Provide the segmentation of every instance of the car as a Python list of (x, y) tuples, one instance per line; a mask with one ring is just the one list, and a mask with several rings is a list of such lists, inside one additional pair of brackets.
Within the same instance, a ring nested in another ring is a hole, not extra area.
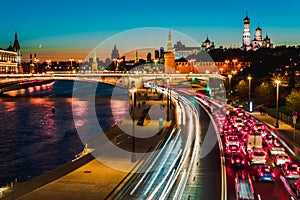
[(274, 155), (281, 154), (285, 153), (285, 149), (280, 143), (278, 140), (274, 140), (271, 144), (268, 145), (268, 148), (271, 155)]
[(239, 139), (238, 135), (227, 135), (225, 139), (226, 145), (226, 146), (233, 145), (239, 145)]
[(244, 156), (241, 154), (237, 154), (233, 155), (230, 159), (231, 167), (234, 168), (243, 168), (245, 166), (246, 162), (245, 156)]
[(300, 179), (296, 179), (298, 180), (293, 181), (293, 188), (297, 197), (300, 197)]
[(291, 160), (289, 156), (285, 153), (281, 154), (278, 154), (274, 156), (274, 164), (276, 165), (280, 165), (284, 164), (288, 162), (291, 162)]
[(235, 120), (234, 127), (235, 127), (242, 126), (240, 127), (244, 126), (244, 123), (242, 119), (236, 118)]
[(286, 178), (300, 178), (300, 167), (298, 163), (292, 162), (288, 162), (284, 164), (283, 164), (281, 169), (283, 174)]
[(264, 136), (263, 141), (266, 146), (267, 146), (272, 143), (275, 139), (275, 138), (272, 134), (268, 134)]
[(274, 170), (271, 166), (265, 165), (261, 165), (256, 168), (258, 181), (275, 181), (275, 175)]
[(268, 158), (267, 154), (264, 150), (263, 148), (253, 148), (252, 150), (248, 152), (249, 156), (249, 158), (252, 164), (265, 164), (267, 162), (267, 158)]
[(230, 156), (234, 154), (241, 153), (241, 150), (238, 145), (235, 144), (233, 145), (226, 146), (225, 155)]
[(266, 127), (264, 123), (260, 122), (255, 122), (253, 123), (251, 128), (253, 128), (251, 129), (258, 132), (262, 132), (260, 131), (265, 130)]

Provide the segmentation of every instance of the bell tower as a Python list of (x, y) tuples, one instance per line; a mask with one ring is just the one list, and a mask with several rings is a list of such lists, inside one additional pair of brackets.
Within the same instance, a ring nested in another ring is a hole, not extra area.
[(251, 41), (250, 26), (250, 18), (248, 18), (248, 11), (246, 11), (246, 16), (243, 21), (244, 21), (243, 39), (243, 44), (242, 46), (244, 50), (249, 51), (247, 50), (251, 49), (251, 45), (250, 47)]

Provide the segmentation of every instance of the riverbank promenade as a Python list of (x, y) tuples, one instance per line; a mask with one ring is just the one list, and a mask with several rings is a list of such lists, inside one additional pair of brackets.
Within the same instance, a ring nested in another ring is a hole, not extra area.
[[(112, 199), (125, 184), (139, 169), (146, 161), (148, 157), (137, 156), (135, 162), (132, 162), (131, 157), (125, 158), (111, 157), (106, 159), (115, 161), (116, 166), (110, 166), (95, 157), (93, 153), (84, 156), (68, 164), (48, 173), (24, 183), (17, 183), (11, 191), (4, 191), (8, 194), (2, 199), (38, 200), (68, 199), (77, 200), (108, 199)], [(143, 115), (144, 117), (143, 126), (137, 126), (135, 131), (136, 137), (134, 144), (135, 146), (135, 152), (141, 154), (153, 151), (158, 145), (162, 143), (172, 130), (175, 122), (174, 106), (171, 106), (170, 117), (169, 121), (164, 120), (162, 129), (159, 132), (160, 121), (154, 117), (156, 112), (149, 109), (155, 106), (163, 110), (166, 113), (167, 102), (165, 96), (162, 100), (160, 95), (150, 90), (142, 89), (137, 91), (137, 101), (134, 110), (134, 122), (136, 125)], [(130, 151), (132, 147), (132, 137), (126, 133), (132, 126), (132, 122), (131, 118), (125, 118), (112, 128), (105, 132), (105, 134), (113, 144), (125, 150)], [(140, 138), (139, 134), (149, 132), (157, 133), (148, 139)], [(149, 119), (150, 114), (154, 119)], [(148, 110), (148, 115), (144, 115)]]

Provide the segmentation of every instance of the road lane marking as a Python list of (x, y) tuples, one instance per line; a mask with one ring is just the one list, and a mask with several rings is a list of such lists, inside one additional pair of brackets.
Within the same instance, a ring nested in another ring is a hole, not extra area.
[(260, 194), (257, 194), (258, 200), (261, 200)]

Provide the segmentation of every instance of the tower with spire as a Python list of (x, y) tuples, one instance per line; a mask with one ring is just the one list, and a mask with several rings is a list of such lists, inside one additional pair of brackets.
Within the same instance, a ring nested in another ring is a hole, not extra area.
[(116, 46), (116, 45), (115, 43), (114, 48), (112, 51), (111, 56), (111, 60), (113, 60), (119, 58), (119, 54), (118, 50)]
[(173, 53), (172, 46), (172, 41), (171, 32), (169, 29), (168, 40), (167, 46), (167, 50), (168, 51), (164, 52), (164, 58), (165, 72), (166, 74), (175, 73), (175, 66), (176, 68), (175, 59), (175, 54)]
[(168, 38), (167, 51), (168, 52), (173, 52), (172, 42), (171, 31), (169, 30)]
[(135, 63), (139, 63), (138, 50), (136, 50), (135, 61)]
[(258, 26), (255, 30), (255, 33), (254, 38), (255, 39), (251, 40), (250, 33), (250, 20), (248, 16), (248, 11), (246, 12), (246, 16), (244, 19), (244, 25), (243, 40), (242, 49), (246, 51), (251, 50), (255, 51), (259, 49), (260, 48), (273, 48), (273, 44), (271, 43), (270, 39), (267, 34), (265, 39), (262, 38), (262, 30), (259, 23)]
[(250, 47), (251, 41), (250, 26), (250, 18), (248, 16), (248, 11), (246, 11), (246, 16), (243, 21), (244, 21), (243, 37), (242, 46), (243, 49), (247, 51), (247, 50), (251, 49), (251, 45)]
[(17, 52), (17, 56), (16, 60), (18, 65), (17, 69), (17, 73), (23, 73), (22, 60), (21, 50), (20, 45), (18, 39), (18, 35), (16, 30), (15, 34), (14, 43), (12, 47), (12, 51)]
[(98, 64), (96, 55), (96, 51), (94, 51), (94, 53), (92, 65), (92, 72), (98, 71)]

